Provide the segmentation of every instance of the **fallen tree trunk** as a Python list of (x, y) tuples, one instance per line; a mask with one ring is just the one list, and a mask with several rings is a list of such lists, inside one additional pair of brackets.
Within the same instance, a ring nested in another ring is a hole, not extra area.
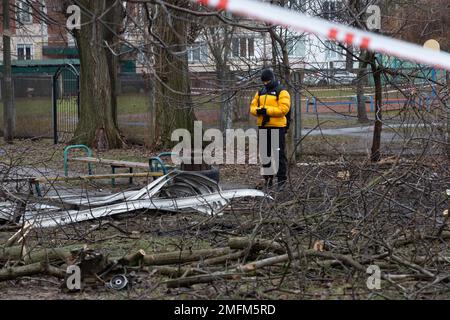
[(127, 255), (122, 258), (118, 261), (119, 263), (124, 265), (135, 266), (140, 265), (142, 261), (145, 256), (146, 255), (144, 250), (140, 249), (135, 253)]
[(260, 268), (286, 262), (292, 259), (298, 259), (302, 257), (318, 257), (330, 259), (335, 259), (346, 265), (350, 266), (361, 272), (365, 272), (366, 270), (363, 265), (352, 259), (351, 257), (340, 254), (329, 252), (321, 252), (311, 249), (307, 250), (294, 252), (291, 256), (287, 254), (280, 255), (252, 262), (236, 268), (227, 272), (219, 272), (207, 275), (199, 275), (180, 278), (164, 282), (168, 288), (187, 286), (200, 283), (209, 283), (221, 279), (239, 279), (243, 274), (254, 271)]
[(32, 250), (28, 252), (23, 252), (23, 246), (14, 246), (12, 247), (0, 247), (0, 261), (15, 260), (19, 261), (23, 259), (26, 264), (30, 264), (38, 262), (49, 261), (55, 261), (57, 260), (66, 261), (67, 258), (71, 257), (71, 251), (77, 248), (80, 248), (80, 246), (73, 246), (57, 248), (47, 248), (36, 250)]
[(244, 256), (245, 256), (246, 252), (244, 251), (238, 251), (229, 254), (212, 258), (207, 259), (200, 263), (195, 263), (195, 265), (201, 264), (199, 265), (205, 266), (219, 264), (227, 262), (227, 261), (236, 260)]
[(51, 266), (45, 262), (37, 262), (39, 263), (34, 263), (22, 266), (5, 268), (0, 269), (0, 281), (12, 280), (24, 276), (28, 276), (38, 274), (42, 274), (42, 273), (58, 277), (59, 278), (65, 278), (65, 272), (58, 268)]
[(261, 250), (265, 250), (269, 249), (276, 253), (286, 253), (286, 249), (279, 243), (272, 240), (258, 239), (251, 239), (243, 237), (234, 237), (230, 238), (228, 244), (231, 249), (245, 249), (250, 248), (248, 249), (257, 251)]
[(289, 261), (291, 259), (295, 259), (305, 257), (318, 257), (330, 259), (335, 259), (340, 261), (344, 264), (353, 267), (359, 271), (366, 272), (366, 268), (358, 262), (348, 256), (340, 254), (329, 252), (322, 252), (310, 249), (308, 250), (293, 252), (291, 256), (287, 254), (281, 255), (260, 260), (249, 263), (238, 268), (240, 271), (247, 272), (253, 271), (260, 268), (272, 265)]
[(230, 253), (232, 251), (228, 248), (218, 248), (216, 249), (207, 249), (188, 251), (190, 250), (175, 252), (163, 253), (157, 254), (145, 255), (143, 258), (144, 265), (159, 265), (176, 264), (189, 262), (196, 261), (212, 257), (222, 256)]
[(20, 242), (28, 234), (31, 229), (31, 225), (32, 226), (30, 223), (26, 222), (23, 227), (12, 236), (8, 239), (4, 245), (6, 247), (10, 247), (15, 244), (13, 243)]

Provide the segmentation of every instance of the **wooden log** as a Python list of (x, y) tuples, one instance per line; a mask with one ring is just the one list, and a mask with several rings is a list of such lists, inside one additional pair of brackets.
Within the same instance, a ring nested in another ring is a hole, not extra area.
[(4, 247), (0, 247), (0, 261), (14, 260), (18, 261), (23, 259), (26, 264), (30, 264), (43, 261), (65, 261), (72, 255), (71, 252), (73, 250), (81, 247), (78, 245), (76, 246), (72, 246), (56, 248), (51, 248), (35, 249), (25, 253), (22, 246)]
[(119, 259), (118, 263), (124, 265), (135, 266), (140, 265), (142, 261), (146, 254), (144, 250), (141, 249), (134, 253), (126, 255), (120, 259)]
[(29, 276), (39, 274), (47, 274), (59, 277), (60, 278), (64, 278), (65, 272), (58, 268), (49, 265), (45, 262), (39, 262), (21, 266), (15, 267), (11, 267), (0, 269), (0, 281), (12, 280), (24, 276)]
[(291, 257), (287, 254), (281, 255), (260, 260), (249, 263), (237, 268), (243, 272), (250, 272), (260, 268), (286, 262), (291, 259), (297, 259), (303, 257), (319, 257), (329, 259), (335, 259), (340, 261), (344, 264), (352, 267), (361, 272), (366, 272), (366, 268), (358, 262), (348, 256), (340, 254), (329, 252), (322, 252), (310, 249), (306, 250), (293, 252)]
[(219, 264), (224, 263), (228, 261), (231, 261), (236, 260), (245, 256), (246, 252), (244, 251), (238, 251), (225, 255), (206, 259), (203, 261), (199, 263), (197, 262), (192, 265), (197, 265), (206, 266)]
[(196, 261), (212, 257), (222, 256), (230, 253), (232, 251), (228, 248), (216, 248), (218, 249), (213, 249), (191, 250), (179, 251), (166, 253), (154, 254), (146, 254), (143, 258), (144, 265), (160, 265), (177, 264), (189, 262)]
[(234, 237), (229, 239), (228, 244), (231, 249), (249, 249), (257, 251), (264, 250), (268, 249), (276, 253), (286, 253), (286, 249), (279, 243), (271, 240), (261, 239), (255, 238), (257, 239), (251, 239), (243, 237)]
[(362, 265), (352, 259), (351, 257), (330, 252), (321, 252), (310, 249), (308, 250), (294, 252), (291, 257), (287, 254), (280, 255), (252, 262), (236, 268), (227, 272), (218, 272), (207, 275), (202, 275), (180, 278), (168, 281), (165, 282), (168, 288), (184, 287), (199, 283), (209, 283), (221, 279), (239, 279), (241, 275), (264, 267), (286, 262), (290, 259), (299, 259), (297, 258), (312, 256), (338, 260), (345, 264), (353, 267), (359, 271), (363, 272), (367, 271)]
[(193, 272), (191, 268), (179, 267), (180, 268), (175, 267), (165, 266), (149, 266), (145, 269), (149, 272), (154, 272), (169, 277), (180, 277), (185, 274), (188, 274), (189, 272)]
[(21, 242), (19, 240), (24, 238), (29, 232), (31, 229), (31, 224), (27, 222), (25, 222), (24, 226), (12, 236), (8, 239), (4, 246), (7, 247), (11, 247), (14, 243), (19, 242)]

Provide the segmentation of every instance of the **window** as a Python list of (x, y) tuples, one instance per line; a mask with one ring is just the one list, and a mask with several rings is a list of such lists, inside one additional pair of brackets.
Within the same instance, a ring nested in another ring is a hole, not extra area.
[(74, 37), (73, 36), (69, 31), (67, 34), (67, 43), (69, 47), (74, 47), (76, 46), (76, 42)]
[(326, 40), (325, 45), (327, 52), (327, 58), (330, 59), (339, 59), (343, 57), (343, 48), (339, 46), (339, 44), (333, 41), (327, 41)]
[(252, 37), (241, 37), (237, 38), (233, 38), (232, 41), (232, 56), (237, 58), (238, 57), (245, 58), (254, 57), (255, 55), (255, 49), (254, 38)]
[(192, 63), (199, 62), (205, 62), (207, 59), (207, 47), (206, 43), (196, 42), (188, 48), (188, 61)]
[(17, 9), (17, 18), (18, 22), (24, 24), (28, 24), (32, 23), (32, 9), (29, 3), (27, 3), (24, 1), (20, 1), (16, 4), (18, 4)]
[(292, 57), (304, 57), (306, 53), (306, 44), (304, 40), (300, 37), (290, 37), (292, 38), (288, 38), (286, 44), (289, 56)]
[(32, 60), (33, 56), (32, 55), (32, 45), (24, 44), (18, 44), (17, 47), (17, 56), (18, 60)]
[(324, 1), (322, 8), (322, 15), (325, 19), (332, 20), (336, 19), (337, 18), (341, 15), (343, 7), (343, 5), (342, 1), (335, 1), (331, 0), (329, 1)]
[(137, 59), (136, 59), (138, 64), (141, 65), (145, 65), (147, 60), (146, 60), (147, 58), (145, 53), (141, 51), (138, 51), (137, 55)]

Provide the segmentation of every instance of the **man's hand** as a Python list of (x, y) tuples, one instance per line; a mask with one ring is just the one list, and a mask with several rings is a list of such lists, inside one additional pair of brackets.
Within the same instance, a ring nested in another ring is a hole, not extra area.
[(257, 114), (260, 115), (264, 115), (264, 117), (267, 113), (267, 110), (264, 108), (259, 108), (261, 109), (257, 109)]

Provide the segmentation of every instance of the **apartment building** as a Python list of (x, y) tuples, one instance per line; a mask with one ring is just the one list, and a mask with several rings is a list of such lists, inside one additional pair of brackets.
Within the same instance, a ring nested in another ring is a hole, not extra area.
[[(64, 14), (63, 1), (53, 0), (12, 0), (14, 10), (11, 14), (12, 50), (12, 60), (41, 60), (71, 58), (78, 58), (78, 53), (74, 40), (65, 27), (66, 18)], [(312, 35), (285, 30), (283, 35), (285, 40), (291, 67), (305, 69), (343, 69), (346, 65), (346, 57), (342, 48), (334, 42), (320, 39)], [(260, 33), (236, 28), (230, 33), (226, 34), (223, 38), (229, 37), (228, 60), (232, 70), (240, 70), (251, 67), (256, 68), (271, 64), (273, 49), (281, 52), (281, 48), (272, 46), (272, 42), (268, 33)], [(211, 50), (211, 43), (205, 34), (201, 34), (189, 47), (187, 52), (190, 70), (197, 73), (214, 72), (216, 67)], [(301, 9), (307, 14), (319, 16), (332, 20), (339, 17), (344, 9), (343, 0), (331, 0), (327, 1), (305, 1), (305, 7)], [(147, 62), (143, 54), (135, 51), (130, 54), (126, 55), (126, 71), (145, 72)], [(145, 28), (139, 29), (134, 28), (124, 34), (126, 39), (137, 46), (142, 45), (145, 34)], [(132, 24), (141, 21), (143, 26), (142, 13), (138, 4), (126, 4), (134, 21), (125, 22)], [(47, 17), (52, 23), (47, 23), (43, 17)], [(0, 33), (3, 27), (0, 23)], [(218, 28), (217, 32), (224, 31)]]
[[(66, 57), (69, 58), (76, 56), (75, 43), (65, 28), (65, 18), (60, 9), (61, 1), (51, 0), (37, 0), (31, 1), (17, 0), (13, 0), (10, 14), (11, 22), (11, 46), (12, 60), (42, 60), (60, 58)], [(53, 23), (45, 23), (47, 19)], [(3, 32), (1, 24), (0, 26), (0, 32)], [(0, 38), (0, 46), (2, 47), (2, 41)]]
[[(281, 34), (283, 40), (286, 44), (290, 65), (294, 69), (346, 69), (348, 65), (346, 51), (335, 42), (322, 39), (310, 34), (297, 32), (287, 29), (282, 29)], [(282, 56), (281, 46), (273, 46), (270, 36), (267, 32), (261, 33), (241, 29), (238, 31), (234, 30), (231, 36), (229, 55), (229, 61), (232, 69), (244, 68), (249, 65), (258, 68), (271, 64), (274, 49), (277, 55)], [(214, 55), (210, 52), (213, 45), (206, 35), (200, 35), (194, 44), (190, 45), (188, 52), (188, 60), (192, 71), (199, 72), (203, 71), (210, 72), (214, 70)], [(328, 1), (305, 1), (302, 11), (309, 15), (321, 17), (330, 20), (339, 21), (341, 17), (346, 16), (344, 0), (332, 0)], [(223, 39), (231, 35), (223, 35)], [(356, 67), (356, 62), (351, 63)]]

